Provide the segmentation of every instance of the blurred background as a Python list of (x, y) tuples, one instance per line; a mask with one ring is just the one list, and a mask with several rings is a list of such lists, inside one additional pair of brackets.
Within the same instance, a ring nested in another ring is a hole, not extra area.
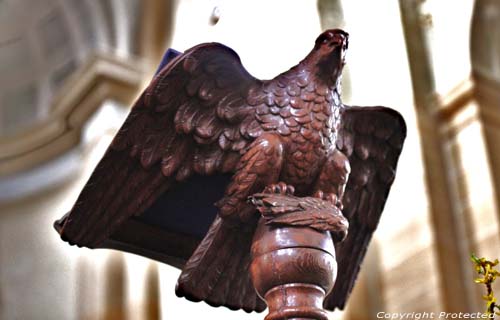
[(0, 0), (0, 319), (262, 319), (264, 315), (217, 309), (175, 297), (174, 286), (180, 270), (136, 256), (109, 250), (77, 249), (61, 241), (51, 224), (71, 208), (81, 188), (127, 114), (135, 98), (149, 82), (166, 47), (183, 51), (200, 42), (217, 41), (236, 49), (248, 71), (260, 79), (271, 78), (294, 65), (309, 52), (321, 30), (340, 26), (351, 34), (344, 80), (344, 101), (349, 104), (390, 106), (403, 114), (408, 126), (408, 136), (399, 164), (398, 172), (381, 223), (362, 267), (360, 276), (346, 311), (331, 313), (331, 319), (374, 319), (378, 312), (477, 312), (486, 309), (481, 297), (484, 288), (473, 283), (474, 272), (469, 253), (500, 259), (500, 2), (495, 0), (458, 1), (452, 0), (294, 0), (35, 0)]

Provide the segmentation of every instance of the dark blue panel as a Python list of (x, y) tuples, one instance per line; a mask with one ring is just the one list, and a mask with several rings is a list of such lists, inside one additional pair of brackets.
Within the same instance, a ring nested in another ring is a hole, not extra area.
[(157, 70), (155, 73), (155, 75), (159, 73), (164, 66), (168, 64), (168, 62), (169, 62), (176, 57), (182, 53), (171, 48), (168, 49), (167, 49)]
[[(178, 232), (201, 239), (204, 237), (217, 213), (214, 203), (223, 197), (225, 189), (231, 178), (231, 175), (226, 175), (204, 176), (195, 175), (183, 183), (177, 184), (173, 189), (168, 191), (162, 196), (145, 212), (137, 219), (147, 224), (155, 226), (170, 232)], [(170, 48), (166, 51), (156, 72), (157, 73), (173, 59), (182, 53)]]
[(226, 187), (230, 181), (232, 175), (226, 174), (227, 175), (203, 176), (196, 175), (192, 177), (185, 182), (175, 185), (173, 189), (168, 191), (161, 197), (142, 215), (138, 219), (143, 222), (163, 229), (170, 232), (178, 232), (202, 239), (208, 230), (217, 213), (217, 209), (214, 205), (215, 202), (222, 198)]

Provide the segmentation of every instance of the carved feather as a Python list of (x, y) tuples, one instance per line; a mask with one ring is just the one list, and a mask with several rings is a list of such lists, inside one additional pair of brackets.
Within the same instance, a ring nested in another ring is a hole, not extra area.
[[(346, 188), (343, 201), (344, 208), (343, 212), (349, 221), (348, 236), (344, 242), (336, 244), (336, 251), (338, 267), (337, 279), (334, 288), (324, 303), (325, 308), (332, 310), (336, 308), (344, 308), (357, 276), (371, 237), (378, 223), (388, 195), (393, 180), (398, 158), (402, 148), (402, 144), (406, 136), (406, 126), (400, 114), (394, 110), (382, 107), (345, 107), (343, 114), (337, 144), (337, 148), (348, 156), (351, 167), (351, 173)], [(392, 156), (381, 157), (381, 153)]]
[[(130, 216), (139, 214), (146, 209), (144, 204), (154, 201), (151, 196), (160, 196), (154, 189), (165, 190), (176, 181), (184, 180), (194, 173), (205, 174), (234, 171), (239, 156), (230, 150), (241, 150), (252, 142), (252, 136), (239, 134), (239, 124), (244, 121), (248, 128), (254, 120), (249, 112), (239, 112), (245, 109), (253, 109), (240, 97), (234, 99), (234, 93), (257, 86), (260, 82), (247, 73), (241, 65), (239, 58), (234, 51), (222, 45), (213, 43), (194, 47), (165, 66), (137, 101), (128, 117), (90, 179), (62, 227), (62, 237), (83, 246), (96, 247), (115, 230), (118, 225)], [(224, 109), (217, 108), (219, 101), (231, 98), (232, 103)], [(227, 129), (232, 139), (223, 140), (223, 149), (219, 143), (223, 134), (227, 137)], [(230, 83), (222, 81), (221, 77), (230, 78)], [(96, 184), (100, 188), (91, 188)]]

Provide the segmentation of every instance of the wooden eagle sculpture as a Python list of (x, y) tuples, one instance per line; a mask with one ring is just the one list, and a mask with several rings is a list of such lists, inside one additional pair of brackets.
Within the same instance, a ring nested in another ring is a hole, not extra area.
[[(167, 197), (179, 190), (199, 187), (200, 176), (214, 180), (213, 189), (221, 188), (223, 196), (216, 202), (217, 214), (206, 235), (185, 265), (178, 281), (176, 294), (195, 301), (203, 300), (211, 305), (254, 311), (264, 311), (265, 303), (256, 294), (248, 273), (251, 240), (260, 215), (247, 198), (271, 187), (279, 193), (291, 193), (299, 197), (313, 196), (329, 201), (341, 210), (349, 222), (347, 239), (335, 245), (339, 269), (335, 287), (325, 301), (325, 309), (343, 308), (352, 288), (370, 239), (377, 225), (395, 175), (396, 166), (406, 133), (405, 122), (398, 112), (384, 107), (354, 107), (341, 104), (340, 85), (345, 53), (348, 46), (348, 34), (340, 29), (326, 30), (318, 37), (312, 50), (299, 64), (270, 80), (260, 80), (253, 77), (244, 69), (237, 54), (231, 49), (219, 43), (207, 43), (196, 46), (179, 55), (162, 68), (139, 98), (70, 212), (55, 225), (64, 240), (81, 246), (96, 247), (128, 219), (141, 215), (162, 198), (169, 198), (164, 215), (176, 215), (175, 221), (189, 223), (189, 214), (169, 204), (179, 201), (178, 196)], [(203, 192), (209, 193), (213, 191), (209, 184)]]

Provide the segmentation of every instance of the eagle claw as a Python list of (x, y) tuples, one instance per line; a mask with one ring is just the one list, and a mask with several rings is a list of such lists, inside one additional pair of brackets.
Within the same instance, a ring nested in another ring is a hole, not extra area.
[(341, 201), (336, 194), (332, 193), (324, 193), (323, 191), (319, 190), (313, 194), (313, 197), (318, 198), (320, 199), (331, 203), (341, 210), (343, 209), (343, 206)]
[(295, 189), (292, 185), (288, 185), (284, 182), (280, 182), (276, 184), (271, 184), (265, 187), (263, 193), (275, 194), (286, 195), (294, 195)]

